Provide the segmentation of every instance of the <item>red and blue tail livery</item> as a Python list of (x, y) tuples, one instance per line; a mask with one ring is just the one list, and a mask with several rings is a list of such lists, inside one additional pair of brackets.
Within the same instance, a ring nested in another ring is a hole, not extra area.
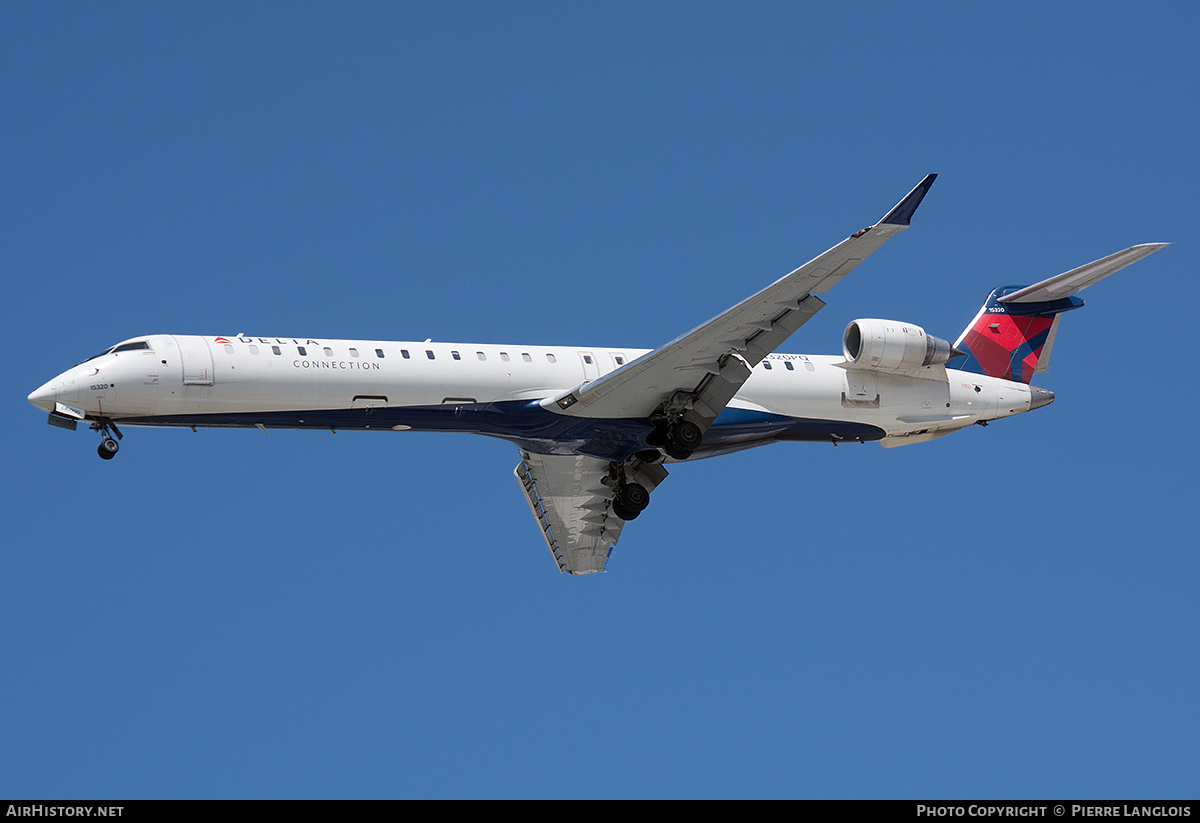
[(960, 370), (1030, 384), (1034, 374), (1045, 372), (1061, 313), (1084, 306), (1084, 302), (1077, 297), (1026, 304), (1005, 304), (1002, 300), (1006, 295), (1016, 292), (1021, 287), (1009, 286), (994, 290), (975, 318), (963, 333), (955, 347), (967, 353), (966, 360), (954, 365)]
[(1168, 245), (1164, 243), (1138, 245), (1028, 287), (1010, 286), (995, 289), (955, 344), (955, 348), (966, 353), (966, 360), (955, 364), (957, 369), (1007, 380), (1029, 384), (1035, 374), (1046, 373), (1061, 314), (1083, 306), (1084, 302), (1074, 295), (1084, 288)]

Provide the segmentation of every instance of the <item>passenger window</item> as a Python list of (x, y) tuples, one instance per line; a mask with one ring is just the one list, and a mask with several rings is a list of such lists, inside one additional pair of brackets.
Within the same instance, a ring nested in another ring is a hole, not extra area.
[(764, 360), (762, 364), (765, 370), (772, 370), (772, 366), (770, 362)]
[(433, 351), (431, 350), (426, 350), (426, 354), (428, 359), (433, 360), (435, 359), (435, 355)]
[(306, 353), (306, 348), (302, 346), (297, 346), (297, 350), (300, 356), (307, 356)]
[(531, 362), (532, 359), (530, 354), (526, 353), (522, 353), (522, 359), (526, 362)]
[(557, 362), (556, 361), (556, 357), (555, 355), (551, 353), (547, 353), (546, 357), (547, 357), (548, 362), (553, 363)]
[(255, 345), (250, 345), (249, 350), (251, 354), (256, 355), (259, 353), (258, 347)]
[(457, 351), (452, 351), (451, 354), (453, 359), (457, 361), (462, 359), (461, 358), (460, 353)]
[(480, 351), (477, 352), (477, 357), (479, 361), (486, 361), (486, 356), (484, 352)]
[(223, 348), (227, 354), (234, 354), (234, 347), (229, 344), (225, 344)]
[(795, 369), (794, 368), (793, 363), (790, 361), (785, 361), (785, 368), (790, 371)]
[(352, 346), (349, 350), (351, 356), (355, 358), (359, 358), (359, 354), (357, 349), (353, 347)]
[[(401, 354), (404, 359), (410, 359), (410, 352), (406, 349), (402, 349)], [(377, 349), (376, 351), (378, 355), (382, 357), (381, 351)]]
[(815, 371), (815, 368), (811, 362), (806, 361), (805, 363), (805, 367), (807, 371), (811, 372)]
[(500, 355), (501, 360), (507, 363), (510, 359), (509, 355), (505, 352), (501, 352)]
[(615, 356), (615, 361), (618, 366), (623, 365), (625, 361), (622, 355)]
[(281, 350), (279, 346), (276, 345), (271, 347), (272, 348), (272, 352), (276, 355), (281, 355)]
[(584, 355), (583, 359), (586, 364), (591, 364), (593, 363), (593, 359), (591, 355)]
[[(382, 359), (385, 357), (383, 349), (376, 348), (375, 351), (377, 358)], [(408, 351), (402, 351), (403, 357), (408, 358)]]
[(333, 350), (329, 347), (323, 347), (323, 351), (326, 357), (333, 357)]

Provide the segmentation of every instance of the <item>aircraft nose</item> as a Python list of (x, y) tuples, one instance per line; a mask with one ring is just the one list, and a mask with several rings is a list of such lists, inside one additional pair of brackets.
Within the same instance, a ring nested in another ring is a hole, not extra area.
[(53, 380), (46, 383), (28, 395), (28, 399), (31, 404), (40, 409), (49, 412), (53, 412), (55, 407), (56, 397), (56, 381)]

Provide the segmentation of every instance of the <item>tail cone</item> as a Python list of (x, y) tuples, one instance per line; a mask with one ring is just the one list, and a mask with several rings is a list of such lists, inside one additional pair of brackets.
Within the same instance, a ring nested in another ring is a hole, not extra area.
[(1030, 386), (1030, 410), (1037, 409), (1047, 405), (1054, 401), (1055, 397), (1054, 393), (1051, 391), (1032, 386)]

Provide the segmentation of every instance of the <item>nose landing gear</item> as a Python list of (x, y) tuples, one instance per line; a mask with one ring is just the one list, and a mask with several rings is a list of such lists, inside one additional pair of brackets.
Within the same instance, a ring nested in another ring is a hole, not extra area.
[(101, 433), (103, 438), (97, 450), (100, 457), (105, 460), (111, 460), (116, 454), (119, 449), (119, 442), (123, 435), (114, 423), (107, 419), (101, 419), (92, 423), (90, 428)]
[(98, 453), (101, 458), (107, 460), (112, 459), (116, 454), (119, 448), (119, 442), (113, 438), (109, 437), (105, 437), (98, 448)]

